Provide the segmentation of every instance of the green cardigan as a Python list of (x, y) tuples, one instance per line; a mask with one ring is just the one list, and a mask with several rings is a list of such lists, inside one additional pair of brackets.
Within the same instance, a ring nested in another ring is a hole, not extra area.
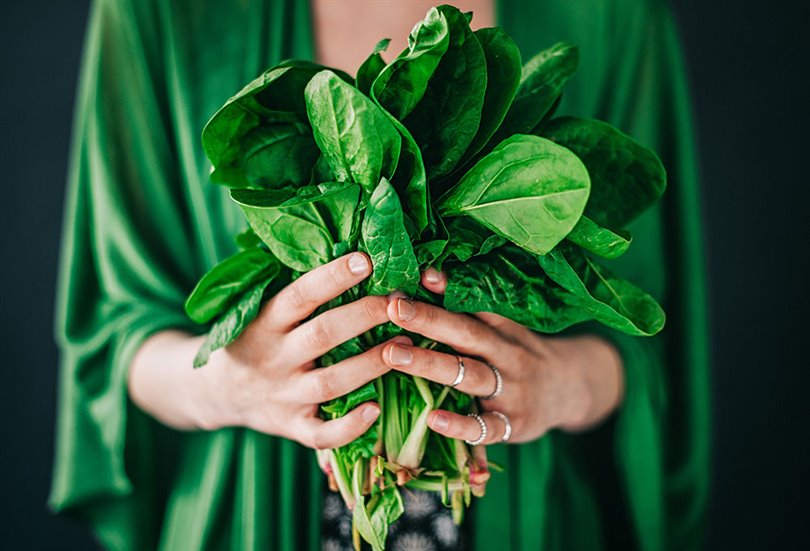
[[(167, 429), (131, 405), (126, 394), (126, 372), (136, 350), (148, 335), (167, 328), (195, 329), (184, 316), (183, 301), (203, 272), (236, 250), (232, 237), (245, 223), (223, 189), (208, 182), (209, 165), (199, 138), (205, 122), (228, 97), (273, 63), (287, 57), (314, 57), (308, 3), (292, 0), (227, 2), (180, 0), (170, 2), (97, 2), (92, 8), (78, 95), (59, 282), (56, 331), (62, 354), (57, 453), (50, 503), (54, 510), (84, 519), (108, 548), (133, 550), (262, 549), (320, 549), (321, 476), (312, 451), (292, 442), (243, 429), (182, 433)], [(670, 316), (665, 330), (655, 338), (633, 339), (590, 326), (614, 340), (622, 354), (626, 372), (626, 395), (619, 411), (601, 428), (579, 436), (555, 432), (528, 444), (490, 446), (488, 455), (507, 469), (494, 475), (469, 517), (477, 549), (690, 549), (700, 545), (707, 500), (709, 449), (708, 368), (704, 286), (695, 155), (686, 82), (678, 39), (667, 7), (659, 1), (503, 1), (498, 5), (497, 20), (516, 40), (526, 58), (557, 41), (570, 39), (581, 47), (580, 71), (567, 88), (560, 112), (605, 119), (659, 152), (669, 173), (669, 186), (661, 205), (634, 223), (636, 242), (612, 267), (661, 300)]]

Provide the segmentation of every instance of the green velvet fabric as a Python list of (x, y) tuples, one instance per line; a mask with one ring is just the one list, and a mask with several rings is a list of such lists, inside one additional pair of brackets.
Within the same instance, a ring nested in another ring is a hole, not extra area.
[[(203, 272), (236, 250), (231, 236), (244, 227), (244, 220), (223, 189), (206, 181), (210, 168), (199, 142), (204, 123), (229, 96), (277, 60), (314, 57), (309, 4), (293, 0), (228, 2), (177, 0), (169, 2), (97, 2), (92, 8), (77, 102), (59, 282), (56, 334), (62, 353), (57, 449), (50, 505), (57, 511), (84, 519), (108, 548), (126, 550), (271, 549), (285, 550), (320, 549), (321, 475), (312, 452), (292, 442), (243, 429), (182, 433), (166, 429), (133, 406), (127, 399), (126, 372), (136, 350), (148, 335), (167, 328), (193, 329), (183, 313), (183, 301)], [(579, 44), (582, 62), (578, 74), (567, 87), (559, 113), (605, 119), (659, 152), (669, 173), (669, 186), (661, 205), (633, 223), (634, 245), (611, 266), (662, 301), (669, 315), (666, 330), (651, 339), (630, 338), (593, 326), (585, 327), (613, 340), (622, 353), (627, 381), (623, 406), (603, 427), (580, 436), (554, 432), (531, 444), (490, 446), (489, 457), (507, 468), (495, 474), (468, 519), (477, 550), (691, 549), (700, 545), (707, 499), (709, 439), (707, 336), (697, 174), (688, 95), (680, 47), (668, 7), (659, 1), (503, 1), (497, 5), (497, 21), (515, 38), (525, 58), (561, 39)]]

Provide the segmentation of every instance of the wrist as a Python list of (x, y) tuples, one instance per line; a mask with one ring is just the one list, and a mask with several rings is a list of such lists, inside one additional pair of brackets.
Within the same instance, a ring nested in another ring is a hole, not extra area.
[(558, 339), (558, 345), (562, 350), (559, 357), (567, 360), (558, 363), (561, 367), (566, 406), (560, 410), (562, 414), (556, 426), (566, 431), (577, 432), (592, 428), (609, 416), (620, 405), (623, 395), (623, 366), (620, 354), (613, 344), (601, 337), (593, 335), (582, 335), (575, 337)]

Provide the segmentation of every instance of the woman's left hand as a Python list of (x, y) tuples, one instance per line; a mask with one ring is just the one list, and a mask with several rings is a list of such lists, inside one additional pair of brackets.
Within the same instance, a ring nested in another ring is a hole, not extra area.
[[(527, 328), (495, 314), (481, 313), (474, 316), (449, 312), (443, 308), (399, 297), (389, 303), (388, 314), (392, 322), (405, 329), (450, 346), (462, 357), (399, 343), (390, 344), (383, 352), (384, 361), (394, 369), (446, 385), (452, 384), (459, 374), (459, 357), (464, 361), (465, 376), (456, 388), (463, 392), (483, 398), (492, 395), (496, 388), (496, 375), (489, 365), (496, 366), (502, 376), (502, 392), (497, 397), (481, 400), (483, 419), (488, 428), (483, 444), (502, 442), (506, 428), (504, 421), (492, 411), (508, 417), (512, 430), (509, 442), (525, 442), (537, 439), (551, 429), (581, 430), (596, 424), (614, 410), (621, 401), (623, 378), (621, 358), (610, 342), (596, 336), (558, 337), (540, 336)], [(481, 427), (476, 418), (436, 409), (429, 416), (428, 423), (433, 430), (448, 437), (474, 441), (482, 435)], [(429, 268), (422, 277), (422, 284), (430, 291), (442, 294), (446, 286), (445, 274)]]

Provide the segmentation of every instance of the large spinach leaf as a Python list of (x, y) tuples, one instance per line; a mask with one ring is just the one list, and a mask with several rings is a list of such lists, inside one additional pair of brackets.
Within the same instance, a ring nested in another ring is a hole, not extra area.
[(330, 71), (323, 71), (312, 77), (305, 90), (307, 113), (312, 126), (315, 140), (337, 179), (361, 184), (366, 193), (370, 195), (382, 176), (390, 178), (396, 169), (401, 147), (401, 137), (384, 112), (370, 99)]
[(536, 254), (546, 254), (570, 232), (581, 216), (587, 200), (590, 187), (590, 179), (582, 162), (568, 150), (542, 138), (525, 135), (516, 135), (504, 141), (494, 150), (483, 158), (452, 188), (439, 201), (439, 213), (443, 216), (469, 216), (495, 233)]
[(480, 28), (473, 33), (482, 47), (486, 63), (486, 88), (480, 123), (474, 138), (459, 162), (460, 168), (483, 148), (501, 124), (516, 94), (521, 77), (521, 59), (519, 49), (513, 40), (501, 28)]
[[(305, 61), (287, 60), (269, 69), (242, 89), (215, 113), (203, 129), (202, 142), (205, 152), (215, 169), (211, 177), (214, 182), (241, 187), (245, 187), (245, 178), (240, 168), (242, 153), (242, 142), (245, 136), (260, 125), (307, 123), (303, 91), (310, 78), (326, 67)], [(341, 71), (334, 70), (342, 79), (351, 82), (352, 78)]]
[(372, 98), (396, 119), (401, 120), (408, 116), (418, 103), (422, 100), (430, 80), (449, 44), (448, 24), (444, 15), (437, 8), (431, 8), (427, 13), (425, 19), (416, 24), (408, 38), (408, 48), (382, 70), (372, 85)]
[(591, 175), (592, 185), (591, 195), (585, 210), (586, 215), (600, 225), (613, 228), (622, 228), (658, 200), (666, 186), (666, 177), (663, 165), (655, 153), (613, 127), (601, 121), (565, 117), (550, 121), (542, 130), (544, 136), (574, 152), (583, 162)]
[(418, 265), (411, 241), (404, 223), (401, 205), (393, 186), (383, 177), (370, 199), (362, 226), (362, 236), (363, 246), (371, 258), (374, 269), (368, 283), (368, 293), (379, 295), (387, 294), (396, 290), (400, 290), (408, 294), (414, 294), (420, 280)]
[(240, 154), (240, 162), (229, 169), (225, 168), (217, 171), (217, 177), (212, 176), (212, 181), (226, 184), (233, 188), (246, 187), (253, 189), (268, 189), (304, 185), (310, 180), (312, 168), (320, 153), (314, 141), (310, 128), (302, 123), (287, 123), (260, 126), (245, 135)]
[(390, 43), (390, 39), (382, 39), (375, 47), (372, 52), (359, 68), (356, 75), (356, 87), (367, 96), (371, 96), (371, 88), (375, 80), (386, 65), (380, 53), (385, 51)]
[(527, 133), (538, 125), (560, 96), (562, 89), (577, 69), (579, 59), (577, 47), (569, 43), (559, 43), (536, 55), (524, 65), (520, 84), (516, 95), (501, 125), (492, 141), (493, 145), (515, 133)]
[[(282, 263), (296, 271), (308, 271), (329, 261), (334, 257), (334, 248), (336, 244), (350, 239), (360, 191), (358, 185), (339, 183), (331, 190), (325, 184), (304, 190), (298, 194), (292, 191), (260, 192), (249, 190), (233, 190), (230, 195), (241, 207), (251, 227)], [(327, 192), (317, 192), (326, 188)]]
[(278, 273), (280, 266), (274, 256), (260, 246), (242, 251), (224, 260), (204, 275), (186, 301), (185, 310), (189, 317), (198, 324), (207, 323), (220, 314), (238, 297), (257, 282), (271, 279)]
[(447, 21), (449, 32), (448, 46), (433, 74), (421, 100), (416, 106), (402, 121), (409, 130), (420, 147), (429, 179), (438, 179), (452, 171), (474, 139), (480, 123), (487, 84), (487, 66), (483, 50), (476, 37), (470, 29), (467, 18), (456, 8), (445, 4), (437, 8)]

